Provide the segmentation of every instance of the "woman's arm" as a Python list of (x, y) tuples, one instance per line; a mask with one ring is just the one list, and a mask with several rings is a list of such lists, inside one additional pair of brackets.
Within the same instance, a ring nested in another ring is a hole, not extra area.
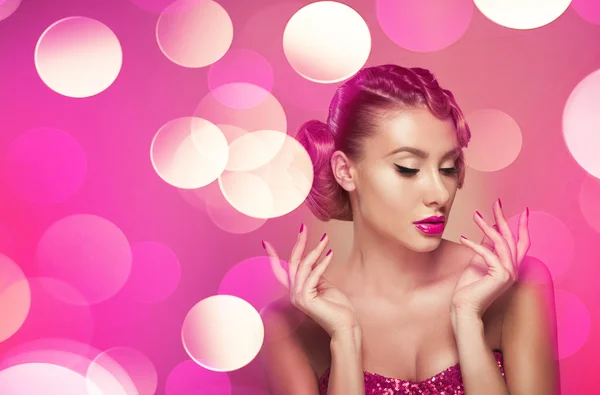
[(552, 278), (546, 266), (532, 259), (524, 259), (519, 271), (519, 280), (510, 291), (503, 319), (501, 347), (503, 356), (503, 364), (506, 380), (503, 379), (492, 353), (486, 345), (482, 321), (472, 316), (456, 314), (456, 322), (454, 328), (459, 354), (459, 360), (466, 395), (524, 395), (528, 394), (545, 395), (555, 395), (560, 393), (559, 376), (556, 337), (556, 324)]
[(364, 395), (364, 376), (362, 360), (362, 335), (361, 330), (357, 329), (351, 332), (345, 332), (334, 335), (331, 340), (330, 345), (332, 360), (328, 386), (328, 395)]

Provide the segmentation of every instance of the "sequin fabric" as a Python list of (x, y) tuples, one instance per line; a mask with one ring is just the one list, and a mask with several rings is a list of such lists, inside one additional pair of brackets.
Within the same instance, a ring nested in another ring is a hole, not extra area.
[[(457, 364), (425, 380), (418, 382), (413, 381), (387, 377), (374, 373), (364, 372), (365, 391), (365, 395), (453, 395), (464, 395), (464, 388), (459, 364)], [(319, 381), (320, 395), (327, 395), (327, 390), (330, 370), (328, 368)], [(502, 354), (498, 351), (493, 351), (495, 357), (502, 375), (504, 378), (504, 370), (502, 364)]]

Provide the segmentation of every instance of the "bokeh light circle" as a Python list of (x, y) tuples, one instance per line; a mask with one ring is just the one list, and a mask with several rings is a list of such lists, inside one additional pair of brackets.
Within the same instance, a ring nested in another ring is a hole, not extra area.
[(271, 265), (271, 259), (267, 256), (257, 256), (241, 261), (231, 268), (227, 272), (219, 284), (218, 294), (233, 295), (243, 299), (249, 303), (258, 311), (260, 311), (272, 302), (281, 297), (289, 292), (287, 288), (275, 278)]
[(126, 284), (122, 291), (135, 300), (144, 303), (155, 303), (164, 300), (174, 292), (178, 285), (181, 277), (181, 269), (179, 260), (176, 254), (169, 248), (163, 244), (151, 241), (137, 242), (131, 246), (132, 256), (132, 267), (130, 275)]
[(581, 349), (588, 339), (591, 328), (591, 318), (590, 313), (585, 305), (578, 296), (570, 292), (559, 289), (555, 289), (555, 297), (557, 324), (558, 346), (558, 355), (559, 359), (564, 359), (574, 354)]
[[(77, 214), (60, 219), (50, 226), (43, 234), (37, 247), (37, 263), (40, 273), (45, 276), (52, 277), (62, 280), (75, 287), (85, 298), (91, 304), (101, 302), (113, 296), (123, 287), (130, 273), (131, 267), (131, 250), (128, 240), (121, 230), (113, 223), (104, 218), (89, 214)], [(69, 293), (59, 292), (54, 289), (49, 291), (58, 298), (78, 305), (79, 300), (70, 297)]]
[(580, 16), (582, 18), (588, 22), (600, 25), (600, 3), (596, 0), (572, 0), (571, 6)]
[(13, 14), (18, 8), (21, 3), (21, 0), (0, 0), (0, 21), (1, 21), (7, 18)]
[[(573, 236), (567, 226), (558, 218), (546, 212), (539, 211), (535, 211), (530, 208), (528, 225), (531, 245), (527, 255), (537, 258), (543, 262), (548, 267), (553, 279), (557, 279), (564, 275), (571, 265), (574, 255), (575, 244)], [(508, 222), (514, 234), (518, 235), (518, 224), (520, 213), (509, 218)]]
[(570, 5), (571, 0), (504, 0), (500, 1), (494, 0), (474, 0), (475, 5), (483, 15), (495, 23), (508, 28), (524, 30), (538, 28), (546, 25), (552, 22), (562, 15)]
[[(249, 132), (266, 129), (280, 131), (284, 132), (287, 131), (287, 118), (283, 107), (276, 97), (271, 94), (263, 88), (249, 83), (232, 83), (218, 87), (203, 97), (194, 112), (194, 116), (207, 119), (218, 125), (228, 125)], [(216, 98), (219, 97), (223, 98), (235, 91), (248, 92), (256, 91), (252, 95), (260, 96), (264, 95), (267, 97), (259, 104), (251, 108), (243, 109), (235, 109), (224, 105)]]
[(34, 394), (55, 395), (87, 395), (89, 390), (90, 395), (98, 395), (102, 394), (98, 390), (92, 383), (88, 383), (85, 377), (67, 368), (57, 365), (45, 363), (27, 363), (9, 367), (9, 368), (0, 371), (0, 392), (4, 395), (30, 395)]
[(175, 366), (169, 374), (166, 380), (165, 391), (166, 395), (231, 395), (232, 386), (228, 374), (223, 372), (216, 372), (208, 370), (191, 360), (186, 360)]
[[(210, 66), (208, 73), (208, 85), (215, 98), (224, 105), (236, 109), (246, 109), (254, 107), (266, 99), (273, 88), (273, 71), (271, 65), (263, 56), (256, 52), (248, 49), (231, 49), (218, 61)], [(263, 88), (263, 90), (252, 89), (254, 85)], [(221, 89), (216, 89), (222, 86), (227, 86)]]
[(283, 48), (288, 61), (297, 73), (309, 80), (322, 83), (334, 83), (347, 79), (364, 66), (370, 54), (371, 48), (371, 36), (368, 26), (362, 17), (352, 8), (347, 5), (333, 1), (318, 1), (310, 4), (297, 11), (288, 22), (283, 35)]
[(464, 149), (465, 162), (469, 166), (480, 171), (495, 171), (500, 170), (510, 165), (518, 156), (522, 147), (522, 136), (520, 128), (516, 121), (507, 114), (501, 111), (493, 109), (484, 109), (473, 112), (466, 117), (471, 131), (471, 139), (467, 148)]
[(225, 168), (228, 160), (228, 146), (226, 138), (218, 127), (205, 119), (194, 117), (182, 117), (170, 121), (161, 127), (152, 140), (150, 151), (152, 164), (157, 174), (167, 183), (178, 188), (193, 189), (205, 186), (216, 180)]
[(167, 58), (176, 64), (184, 67), (193, 68), (208, 66), (223, 57), (230, 47), (233, 39), (233, 24), (226, 10), (216, 2), (211, 0), (177, 0), (168, 6), (159, 16), (156, 27), (156, 37), (160, 49)]
[(587, 175), (582, 182), (579, 193), (579, 206), (585, 220), (596, 232), (600, 233), (600, 179)]
[(194, 361), (207, 369), (219, 372), (233, 371), (242, 368), (254, 359), (262, 346), (264, 338), (264, 328), (260, 315), (252, 305), (238, 297), (227, 295), (215, 295), (204, 299), (196, 304), (188, 313), (185, 318), (182, 329), (182, 339), (185, 350)]
[(27, 317), (30, 310), (31, 302), (31, 292), (28, 281), (20, 267), (12, 260), (6, 256), (0, 253), (0, 312), (2, 312), (2, 320), (0, 320), (0, 342), (7, 340), (19, 330)]
[(34, 58), (37, 71), (43, 82), (51, 89), (65, 96), (79, 98), (94, 96), (108, 88), (116, 79), (120, 72), (122, 64), (122, 50), (118, 38), (107, 26), (100, 22), (90, 18), (77, 16), (62, 19), (54, 23), (43, 32), (36, 45)]
[(600, 69), (585, 77), (574, 89), (570, 95), (566, 103), (563, 114), (563, 135), (568, 149), (575, 160), (583, 169), (595, 177), (600, 179), (600, 158), (598, 155), (600, 144), (600, 111), (598, 111), (598, 103), (600, 103)]
[(30, 202), (38, 204), (53, 204), (65, 201), (76, 193), (84, 181), (87, 169), (87, 156), (82, 146), (69, 134), (61, 130), (50, 128), (38, 128), (21, 133), (12, 143), (4, 159), (5, 164), (4, 170), (7, 183), (21, 196)]
[[(90, 342), (94, 334), (94, 319), (88, 302), (80, 292), (68, 283), (54, 278), (44, 277), (32, 277), (28, 279), (31, 295), (31, 303), (27, 317), (20, 329), (16, 332), (10, 340), (20, 344), (25, 342), (44, 337), (49, 338), (63, 338), (84, 343)], [(63, 296), (61, 298), (54, 295)], [(68, 321), (69, 325), (65, 325)]]
[(428, 52), (441, 50), (455, 43), (463, 36), (470, 24), (473, 12), (473, 4), (472, 0), (376, 0), (378, 21), (384, 33), (398, 46), (416, 52)]
[[(154, 395), (157, 388), (157, 372), (153, 364), (147, 356), (138, 350), (128, 347), (113, 347), (101, 353), (93, 359), (86, 373), (86, 378), (95, 383), (104, 392), (101, 394), (112, 394), (114, 385), (117, 384), (124, 389), (126, 395)], [(104, 379), (108, 373), (115, 379), (116, 383)]]
[(267, 164), (258, 168), (248, 171), (224, 172), (219, 179), (219, 184), (224, 197), (235, 209), (248, 216), (265, 219), (279, 217), (289, 213), (299, 207), (305, 200), (312, 186), (314, 173), (312, 163), (308, 154), (296, 139), (276, 131), (263, 131), (262, 138), (266, 141), (271, 138), (275, 141), (270, 147), (276, 147), (281, 138), (284, 138), (283, 146)]

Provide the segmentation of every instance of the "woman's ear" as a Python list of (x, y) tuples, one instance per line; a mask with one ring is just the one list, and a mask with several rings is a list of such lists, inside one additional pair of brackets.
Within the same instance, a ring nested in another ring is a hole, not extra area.
[(335, 151), (331, 157), (330, 164), (332, 168), (333, 174), (336, 180), (341, 187), (348, 192), (352, 191), (356, 188), (355, 181), (353, 177), (354, 171), (353, 173), (352, 163), (348, 157), (344, 153), (340, 151)]

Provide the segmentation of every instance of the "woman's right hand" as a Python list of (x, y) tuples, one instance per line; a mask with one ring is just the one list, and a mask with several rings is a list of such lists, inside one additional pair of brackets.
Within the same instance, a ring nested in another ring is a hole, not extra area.
[[(318, 245), (311, 251), (304, 255), (307, 242), (307, 227), (302, 225), (297, 240), (290, 257), (287, 278), (291, 304), (311, 318), (325, 330), (332, 338), (339, 334), (354, 333), (361, 328), (354, 308), (349, 298), (341, 291), (324, 278), (323, 274), (334, 256), (331, 248), (326, 254), (324, 258), (318, 262), (317, 261), (329, 243), (328, 235), (324, 234)], [(278, 256), (274, 248), (268, 243), (263, 240), (263, 245), (271, 260), (271, 266), (276, 270), (281, 267)]]

